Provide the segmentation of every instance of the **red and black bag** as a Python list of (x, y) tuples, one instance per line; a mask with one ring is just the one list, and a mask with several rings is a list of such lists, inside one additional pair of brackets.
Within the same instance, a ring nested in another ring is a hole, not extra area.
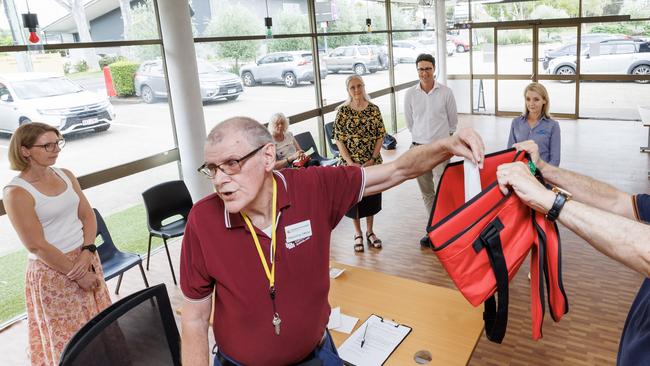
[[(463, 178), (464, 170), (462, 161), (448, 164), (441, 178), (427, 229), (435, 253), (459, 290), (474, 307), (484, 302), (484, 319), (487, 338), (500, 344), (506, 332), (508, 313), (508, 284), (517, 272), (527, 255), (531, 251), (531, 316), (533, 323), (532, 337), (536, 340), (541, 339), (544, 311), (544, 283), (546, 283), (551, 316), (557, 323), (568, 310), (568, 301), (562, 285), (560, 240), (557, 225), (527, 206), (513, 192), (503, 195), (498, 186), (496, 176), (497, 167), (504, 163), (520, 161), (530, 165), (528, 154), (510, 149), (487, 155), (480, 173), (482, 191), (469, 201), (465, 202)], [(536, 177), (544, 184), (540, 171), (535, 171)]]

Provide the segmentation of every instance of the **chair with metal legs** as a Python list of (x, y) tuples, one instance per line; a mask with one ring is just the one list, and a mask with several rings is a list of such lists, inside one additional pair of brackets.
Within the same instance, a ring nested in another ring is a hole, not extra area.
[(97, 209), (93, 209), (96, 215), (97, 227), (97, 236), (101, 237), (102, 243), (97, 245), (97, 250), (102, 266), (104, 274), (104, 279), (107, 281), (118, 275), (119, 276), (115, 294), (118, 295), (124, 272), (138, 264), (146, 288), (149, 286), (142, 264), (142, 260), (139, 254), (131, 253), (126, 253), (119, 250), (115, 245), (102, 216)]
[(151, 241), (153, 237), (160, 237), (163, 241), (173, 278), (174, 284), (177, 284), (176, 278), (172, 262), (167, 243), (167, 239), (182, 236), (184, 232), (190, 210), (193, 204), (190, 194), (185, 184), (182, 180), (161, 183), (148, 189), (142, 193), (147, 214), (147, 223), (149, 231), (148, 252), (146, 268), (149, 269), (149, 264), (151, 252)]

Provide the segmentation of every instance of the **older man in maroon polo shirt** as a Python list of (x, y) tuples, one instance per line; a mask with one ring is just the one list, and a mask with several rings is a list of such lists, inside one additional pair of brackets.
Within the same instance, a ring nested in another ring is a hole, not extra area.
[(275, 149), (271, 135), (260, 123), (247, 117), (234, 117), (217, 125), (208, 136), (205, 149), (205, 163), (199, 170), (212, 179), (216, 192), (196, 203), (189, 216), (181, 254), (181, 288), (186, 300), (183, 307), (182, 328), (182, 348), (183, 364), (209, 366), (209, 356), (207, 332), (212, 306), (210, 299), (215, 294), (213, 330), (218, 350), (213, 365), (276, 365), (303, 364), (342, 365), (333, 343), (326, 330), (330, 309), (328, 302), (329, 278), (329, 249), (331, 232), (349, 208), (364, 196), (378, 193), (416, 176), (455, 155), (463, 156), (475, 162), (482, 162), (484, 151), (483, 142), (476, 132), (470, 129), (460, 130), (456, 135), (410, 150), (391, 163), (364, 168), (354, 167), (318, 167), (274, 171)]

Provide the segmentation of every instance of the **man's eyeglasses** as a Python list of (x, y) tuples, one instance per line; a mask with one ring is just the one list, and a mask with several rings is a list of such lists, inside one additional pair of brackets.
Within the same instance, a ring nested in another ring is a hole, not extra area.
[(420, 72), (428, 72), (433, 70), (433, 68), (431, 67), (428, 67), (424, 68), (417, 68), (417, 71)]
[(205, 163), (196, 170), (209, 178), (212, 179), (216, 176), (217, 169), (228, 175), (233, 175), (239, 173), (243, 164), (246, 160), (254, 155), (266, 145), (262, 145), (255, 149), (249, 153), (238, 159), (232, 159), (220, 164)]
[(66, 141), (63, 139), (59, 139), (55, 142), (52, 142), (44, 144), (36, 145), (32, 145), (32, 147), (38, 147), (43, 148), (47, 152), (51, 152), (55, 151), (56, 148), (62, 149), (65, 145)]

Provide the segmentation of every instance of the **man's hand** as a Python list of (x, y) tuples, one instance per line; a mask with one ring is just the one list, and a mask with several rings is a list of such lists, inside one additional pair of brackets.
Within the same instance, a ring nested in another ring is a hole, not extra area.
[(497, 178), (499, 187), (503, 194), (508, 194), (508, 186), (512, 188), (515, 193), (525, 204), (542, 213), (547, 213), (553, 205), (555, 198), (555, 194), (547, 189), (532, 175), (528, 166), (521, 162), (501, 164), (497, 169)]
[(535, 165), (537, 167), (541, 170), (546, 163), (540, 157), (538, 145), (532, 140), (527, 140), (522, 142), (513, 144), (513, 147), (518, 151), (525, 151), (529, 154), (532, 161)]
[(89, 271), (92, 260), (95, 254), (87, 250), (82, 250), (78, 257), (77, 257), (73, 266), (66, 276), (71, 280), (75, 281), (83, 277), (85, 273)]
[(445, 145), (448, 152), (449, 152), (456, 156), (461, 156), (472, 161), (473, 163), (477, 164), (479, 168), (483, 168), (483, 163), (485, 151), (484, 142), (478, 133), (474, 130), (470, 128), (464, 128), (459, 130), (458, 130), (456, 134), (446, 139), (447, 141)]
[(88, 270), (79, 280), (76, 280), (77, 284), (85, 291), (94, 291), (99, 288), (100, 284), (101, 284), (101, 280), (97, 274)]

